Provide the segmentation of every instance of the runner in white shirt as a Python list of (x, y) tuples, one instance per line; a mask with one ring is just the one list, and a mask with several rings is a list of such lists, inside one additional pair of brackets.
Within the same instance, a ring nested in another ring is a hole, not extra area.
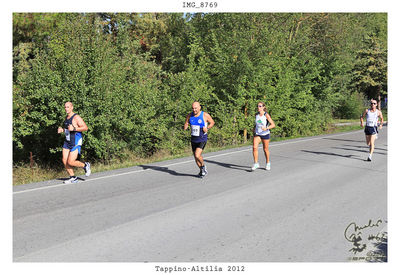
[(266, 171), (271, 169), (269, 149), (270, 133), (270, 129), (275, 128), (275, 123), (267, 112), (265, 104), (266, 103), (260, 102), (257, 105), (258, 111), (255, 118), (255, 123), (253, 143), (253, 153), (254, 163), (251, 169), (253, 171), (259, 168), (258, 157), (258, 146), (261, 141), (263, 144), (263, 148), (266, 159)]
[(365, 131), (367, 145), (370, 147), (369, 151), (369, 155), (367, 159), (367, 161), (372, 161), (372, 156), (374, 149), (375, 145), (374, 144), (377, 136), (378, 130), (378, 119), (380, 119), (379, 129), (382, 129), (383, 123), (384, 122), (382, 113), (381, 111), (377, 109), (377, 101), (373, 99), (370, 100), (371, 107), (370, 109), (366, 109), (360, 118), (361, 126), (362, 127), (364, 127), (364, 120), (363, 120), (366, 116), (366, 123), (364, 133)]

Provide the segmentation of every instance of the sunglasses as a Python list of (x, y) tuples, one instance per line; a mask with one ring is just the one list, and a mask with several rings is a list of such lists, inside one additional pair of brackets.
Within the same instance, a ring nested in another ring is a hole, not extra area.
[(377, 103), (371, 103), (371, 105), (377, 105)]
[(264, 107), (265, 106), (259, 105), (258, 104), (259, 109), (260, 107)]

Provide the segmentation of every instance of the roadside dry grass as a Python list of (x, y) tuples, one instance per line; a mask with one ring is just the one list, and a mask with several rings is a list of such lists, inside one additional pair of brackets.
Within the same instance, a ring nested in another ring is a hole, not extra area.
[[(18, 165), (14, 165), (13, 170), (13, 185), (19, 185), (34, 182), (44, 181), (59, 178), (66, 178), (68, 175), (60, 159), (60, 162), (53, 165), (58, 168), (40, 166), (36, 164), (32, 167), (28, 164)], [(131, 153), (124, 161), (118, 160), (114, 160), (107, 163), (92, 163), (91, 166), (92, 173), (113, 170), (123, 168), (160, 161), (187, 156), (191, 155), (189, 151), (176, 155), (172, 155), (164, 151), (161, 151), (148, 158), (139, 157)], [(76, 176), (84, 175), (83, 169), (75, 168), (74, 171)]]

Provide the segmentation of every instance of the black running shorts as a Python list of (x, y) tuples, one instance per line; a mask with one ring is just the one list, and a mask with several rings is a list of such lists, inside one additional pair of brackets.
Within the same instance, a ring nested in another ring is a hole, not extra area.
[(203, 150), (204, 150), (204, 149), (206, 145), (207, 141), (203, 141), (205, 142), (195, 143), (197, 142), (191, 142), (192, 147), (192, 151), (195, 152), (197, 148), (199, 148)]
[(377, 127), (372, 127), (366, 126), (364, 131), (366, 135), (374, 135), (378, 133), (378, 131)]
[(268, 135), (255, 135), (256, 138), (257, 136), (261, 138), (261, 139), (268, 140), (270, 139), (270, 134), (266, 134)]

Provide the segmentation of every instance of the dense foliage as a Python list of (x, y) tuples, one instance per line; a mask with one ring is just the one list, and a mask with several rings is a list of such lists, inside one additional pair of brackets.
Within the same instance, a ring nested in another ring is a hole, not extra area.
[(251, 137), (255, 108), (258, 101), (265, 101), (268, 109), (277, 126), (273, 131), (274, 136), (310, 135), (327, 125), (332, 116), (347, 118), (357, 117), (364, 97), (375, 97), (387, 95), (387, 14), (338, 14), (262, 13), (168, 14), (164, 13), (128, 14), (101, 13), (97, 14), (55, 14), (13, 14), (13, 150), (15, 163), (28, 160), (29, 152), (33, 152), (36, 161), (47, 162), (59, 158), (63, 136), (56, 133), (65, 116), (63, 105), (67, 101), (74, 102), (74, 111), (80, 114), (90, 128), (84, 135), (84, 158), (102, 161), (123, 157), (127, 153), (150, 155), (159, 150), (170, 150), (173, 154), (188, 146), (189, 136), (181, 128), (194, 100), (198, 100), (217, 123), (211, 131), (210, 142), (217, 145), (239, 144)]

